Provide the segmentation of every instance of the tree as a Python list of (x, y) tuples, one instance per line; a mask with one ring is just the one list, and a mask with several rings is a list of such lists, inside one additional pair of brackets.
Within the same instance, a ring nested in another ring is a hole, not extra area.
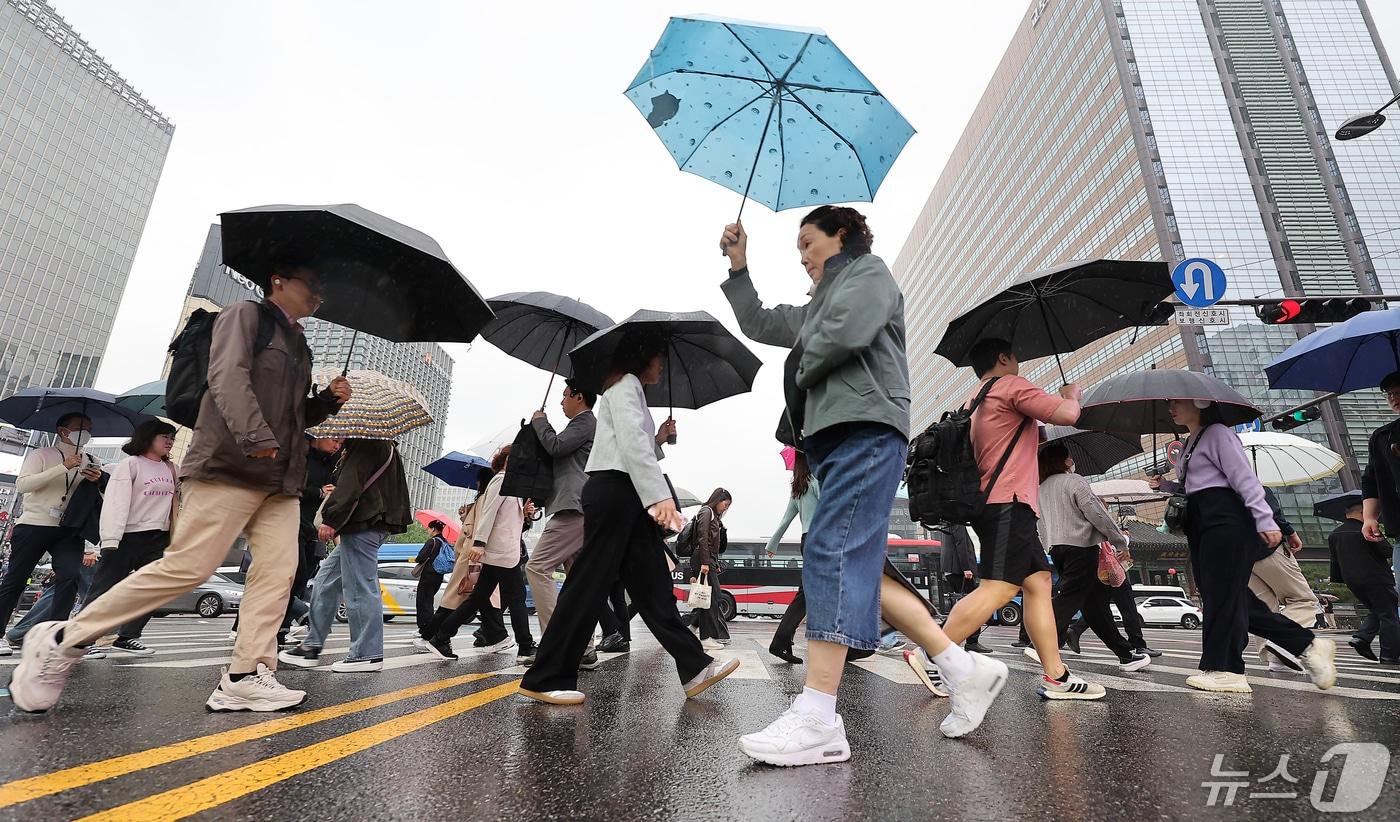
[(408, 530), (403, 533), (390, 536), (387, 542), (397, 544), (413, 543), (420, 544), (426, 542), (431, 535), (427, 528), (417, 521), (413, 521), (409, 526)]

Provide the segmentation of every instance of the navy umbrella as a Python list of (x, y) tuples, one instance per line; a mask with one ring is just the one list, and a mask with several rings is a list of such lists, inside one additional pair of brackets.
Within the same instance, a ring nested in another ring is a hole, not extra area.
[(152, 420), (153, 416), (118, 405), (115, 395), (89, 388), (59, 388), (31, 387), (21, 390), (0, 402), (0, 419), (18, 428), (53, 433), (60, 418), (72, 413), (84, 414), (92, 423), (90, 432), (93, 437), (107, 437), (130, 436), (137, 425)]
[(450, 486), (464, 488), (477, 488), (481, 472), (489, 467), (490, 463), (481, 457), (454, 451), (423, 467), (423, 470), (442, 480)]
[(1363, 502), (1363, 493), (1359, 489), (1326, 498), (1315, 502), (1313, 512), (1315, 516), (1338, 521), (1344, 521), (1348, 509)]
[(1277, 357), (1265, 370), (1271, 388), (1313, 390), (1342, 393), (1379, 386), (1386, 375), (1400, 370), (1400, 308), (1383, 311), (1368, 311), (1343, 322), (1305, 336)]
[(547, 404), (555, 375), (568, 377), (572, 374), (566, 355), (582, 341), (599, 330), (614, 325), (613, 319), (578, 300), (546, 292), (516, 292), (491, 298), (488, 302), (496, 317), (481, 330), (482, 337), (510, 356), (551, 372), (552, 376), (544, 398)]
[(1054, 441), (1065, 445), (1074, 461), (1077, 473), (1087, 476), (1102, 474), (1114, 466), (1142, 452), (1141, 439), (1138, 435), (1084, 430), (1069, 426), (1046, 426), (1044, 430), (1045, 440), (1039, 445), (1042, 449)]

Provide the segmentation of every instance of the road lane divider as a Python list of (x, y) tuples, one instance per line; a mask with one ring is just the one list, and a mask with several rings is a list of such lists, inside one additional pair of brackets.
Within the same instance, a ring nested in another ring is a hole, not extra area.
[(295, 750), (82, 818), (79, 822), (151, 822), (182, 819), (222, 805), (320, 767), (517, 693), (520, 680), (512, 681)]
[(2, 808), (229, 747), (248, 741), (262, 738), (454, 687), (497, 676), (495, 672), (469, 674), (406, 688), (349, 702), (285, 716), (172, 744), (81, 765), (0, 785), (0, 808)]

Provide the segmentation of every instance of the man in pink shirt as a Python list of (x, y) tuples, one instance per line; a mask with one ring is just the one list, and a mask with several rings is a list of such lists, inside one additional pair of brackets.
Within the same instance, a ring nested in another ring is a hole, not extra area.
[(1045, 669), (1040, 694), (1053, 699), (1099, 699), (1105, 694), (1103, 687), (1071, 674), (1060, 658), (1053, 610), (1050, 567), (1036, 527), (1039, 514), (1038, 423), (1072, 425), (1079, 419), (1081, 390), (1076, 384), (1064, 385), (1057, 396), (1046, 393), (1019, 375), (1019, 362), (1008, 341), (986, 338), (975, 345), (969, 355), (975, 372), (982, 381), (975, 396), (987, 393), (972, 415), (971, 438), (988, 504), (972, 526), (980, 542), (980, 587), (954, 605), (943, 630), (953, 642), (961, 643), (1021, 590), (1026, 629)]

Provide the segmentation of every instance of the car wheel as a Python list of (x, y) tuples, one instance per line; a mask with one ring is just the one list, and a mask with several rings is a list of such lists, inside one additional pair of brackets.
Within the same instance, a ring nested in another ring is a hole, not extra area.
[(1184, 628), (1189, 629), (1195, 629), (1200, 627), (1200, 619), (1193, 614), (1187, 614), (1182, 617), (1181, 623)]
[(998, 617), (1001, 623), (1005, 625), (1014, 627), (1020, 625), (1022, 620), (1022, 609), (1019, 604), (1012, 602), (1001, 607), (998, 611)]
[(737, 603), (731, 594), (721, 590), (719, 600), (719, 615), (724, 621), (729, 622), (737, 618), (738, 614), (737, 607)]
[(204, 618), (213, 618), (222, 615), (223, 611), (223, 603), (221, 598), (216, 594), (206, 594), (198, 599), (196, 605), (196, 611), (198, 615)]
[(337, 607), (335, 615), (336, 621), (340, 623), (348, 623), (348, 613), (346, 605), (342, 602)]

